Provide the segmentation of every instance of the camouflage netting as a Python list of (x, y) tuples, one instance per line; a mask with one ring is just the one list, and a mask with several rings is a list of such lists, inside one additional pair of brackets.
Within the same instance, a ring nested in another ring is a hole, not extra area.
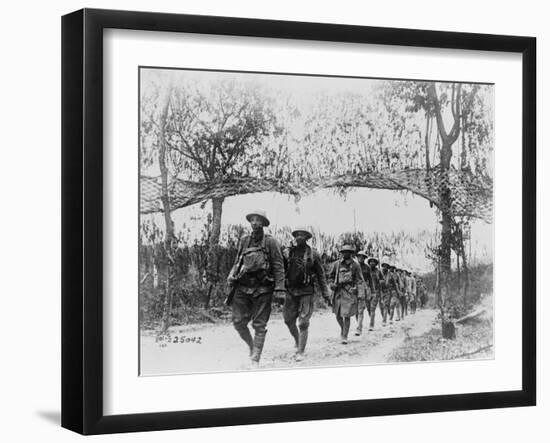
[[(171, 206), (173, 210), (188, 206), (218, 197), (227, 197), (236, 195), (263, 192), (275, 192), (293, 195), (298, 198), (324, 188), (337, 188), (362, 187), (392, 190), (407, 190), (425, 198), (442, 209), (440, 194), (447, 186), (450, 191), (452, 214), (456, 216), (469, 216), (491, 222), (493, 209), (493, 184), (491, 179), (477, 176), (469, 172), (452, 169), (445, 172), (436, 167), (428, 171), (424, 169), (411, 169), (394, 172), (372, 172), (361, 174), (352, 174), (306, 180), (295, 183), (269, 178), (260, 178), (244, 177), (227, 179), (214, 184), (186, 181), (178, 179), (172, 181), (169, 186)], [(140, 212), (145, 213), (153, 213), (162, 211), (160, 177), (141, 176), (140, 185)]]

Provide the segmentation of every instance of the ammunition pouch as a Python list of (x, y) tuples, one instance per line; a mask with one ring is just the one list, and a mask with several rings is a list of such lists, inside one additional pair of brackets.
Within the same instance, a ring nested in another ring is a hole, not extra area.
[(275, 281), (273, 277), (269, 275), (266, 271), (260, 271), (253, 273), (245, 273), (240, 275), (237, 279), (238, 283), (242, 285), (247, 287), (266, 286), (274, 286)]

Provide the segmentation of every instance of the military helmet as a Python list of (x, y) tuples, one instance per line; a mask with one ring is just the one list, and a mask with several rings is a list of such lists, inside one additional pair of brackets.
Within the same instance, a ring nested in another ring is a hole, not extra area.
[(312, 238), (312, 233), (305, 227), (301, 226), (292, 231), (292, 236), (296, 237), (296, 234), (300, 233), (304, 233), (306, 235), (306, 239), (308, 239)]
[(387, 262), (383, 262), (381, 265), (381, 267), (386, 268), (391, 268), (391, 267)]
[(379, 264), (379, 260), (377, 258), (373, 257), (368, 257), (367, 262), (367, 263), (371, 263), (369, 262), (374, 261), (377, 266)]
[(265, 227), (269, 226), (270, 222), (268, 218), (267, 217), (266, 212), (262, 210), (254, 210), (246, 215), (246, 218), (250, 223), (252, 216), (257, 216), (261, 218)]
[(339, 252), (350, 252), (354, 253), (355, 252), (355, 248), (351, 245), (347, 244), (345, 244), (340, 248)]
[(359, 256), (361, 256), (359, 255), (366, 257), (364, 258), (368, 257), (368, 253), (366, 251), (362, 250), (356, 253), (358, 254), (355, 255)]

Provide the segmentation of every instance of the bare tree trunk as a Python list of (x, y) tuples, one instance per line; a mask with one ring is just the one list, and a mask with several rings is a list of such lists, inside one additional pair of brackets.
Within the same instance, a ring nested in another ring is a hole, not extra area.
[(224, 197), (216, 197), (212, 199), (212, 226), (210, 235), (208, 261), (208, 266), (207, 273), (209, 281), (209, 285), (204, 305), (205, 310), (209, 307), (212, 295), (219, 280), (219, 256), (218, 252), (219, 246), (219, 241), (221, 230), (221, 223)]
[(464, 238), (461, 234), (460, 242), (461, 240), (460, 246), (464, 276), (463, 299), (463, 303), (465, 307), (467, 303), (467, 297), (469, 290), (469, 271), (466, 256), (466, 250), (465, 245)]
[(167, 149), (166, 136), (165, 132), (172, 86), (168, 87), (161, 114), (160, 119), (159, 153), (158, 158), (161, 175), (161, 201), (163, 205), (163, 212), (166, 226), (164, 246), (166, 257), (165, 294), (161, 332), (165, 332), (170, 325), (170, 321), (172, 304), (172, 295), (171, 278), (173, 266), (173, 259), (172, 255), (173, 243), (175, 237), (174, 232), (174, 224), (171, 215), (171, 209), (168, 185), (168, 169), (166, 163)]
[(457, 272), (457, 287), (459, 292), (460, 292), (461, 286), (461, 277), (460, 258), (460, 251), (458, 248), (456, 251)]
[(452, 208), (452, 197), (447, 175), (451, 166), (452, 148), (460, 133), (460, 110), (461, 84), (452, 84), (450, 105), (453, 121), (451, 129), (447, 132), (435, 83), (431, 83), (427, 90), (429, 98), (434, 106), (438, 132), (441, 139), (440, 162), (441, 174), (439, 198), (439, 202), (441, 213), (441, 247), (440, 251), (441, 263), (441, 275), (440, 279), (442, 292), (442, 308), (442, 330), (444, 338), (454, 338), (454, 325), (449, 320), (444, 313), (449, 296), (450, 285), (452, 228), (453, 219)]
[(212, 199), (212, 212), (213, 216), (212, 223), (212, 231), (210, 237), (210, 247), (218, 245), (221, 231), (221, 222), (224, 197), (216, 197)]
[(466, 168), (467, 164), (467, 154), (466, 143), (465, 132), (464, 128), (466, 127), (467, 121), (467, 117), (466, 113), (462, 113), (462, 124), (461, 145), (462, 143), (461, 150), (461, 161), (460, 165), (461, 165), (460, 169), (462, 169)]
[(431, 117), (429, 113), (430, 112), (426, 112), (426, 128), (425, 141), (426, 163), (426, 169), (429, 170), (431, 169), (430, 160), (430, 143), (431, 121)]

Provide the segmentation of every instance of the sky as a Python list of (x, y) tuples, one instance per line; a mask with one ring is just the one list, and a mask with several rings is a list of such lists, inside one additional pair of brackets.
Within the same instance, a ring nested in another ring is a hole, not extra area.
[[(303, 225), (312, 226), (325, 233), (337, 236), (346, 232), (361, 231), (367, 234), (372, 233), (390, 234), (403, 231), (412, 235), (425, 231), (438, 235), (439, 225), (435, 208), (430, 208), (428, 201), (409, 192), (360, 188), (352, 188), (345, 199), (329, 190), (322, 190), (303, 198), (297, 203), (293, 197), (271, 192), (241, 195), (226, 198), (223, 206), (222, 227), (229, 225), (242, 225), (247, 228), (246, 214), (257, 209), (265, 210), (272, 226), (284, 226), (297, 227)], [(491, 262), (493, 254), (493, 225), (479, 220), (472, 223), (471, 252), (476, 261), (484, 263)], [(190, 236), (199, 234), (211, 209), (210, 203), (201, 210), (200, 203), (189, 207), (176, 210), (172, 213), (176, 232), (180, 231), (183, 225), (190, 229)], [(142, 215), (142, 220), (154, 220), (157, 225), (164, 227), (164, 220), (162, 214)], [(427, 271), (430, 267), (423, 255), (414, 259), (417, 269)]]

